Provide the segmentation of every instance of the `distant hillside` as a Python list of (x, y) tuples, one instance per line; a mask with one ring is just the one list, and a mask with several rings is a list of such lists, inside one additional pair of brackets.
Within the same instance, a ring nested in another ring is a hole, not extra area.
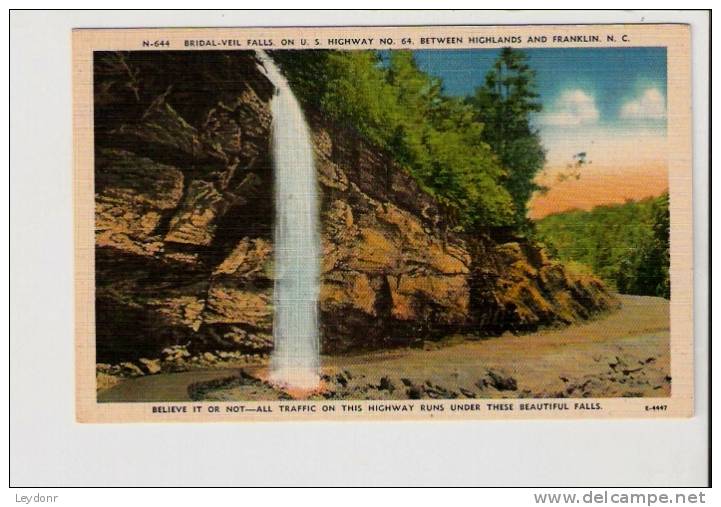
[(598, 206), (590, 211), (572, 211), (551, 215), (535, 223), (537, 240), (545, 243), (550, 252), (568, 264), (570, 268), (583, 272), (593, 272), (621, 293), (670, 297), (669, 266), (669, 221), (668, 192), (660, 196), (636, 201), (629, 201), (623, 204)]

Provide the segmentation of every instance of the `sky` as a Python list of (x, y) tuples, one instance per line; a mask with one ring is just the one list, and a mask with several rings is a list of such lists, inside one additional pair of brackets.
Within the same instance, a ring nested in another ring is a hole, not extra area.
[[(547, 194), (535, 196), (531, 203), (531, 218), (539, 218), (550, 213), (572, 208), (589, 209), (595, 205), (640, 198), (659, 194), (667, 188), (666, 119), (666, 48), (535, 48), (522, 50), (528, 57), (528, 63), (536, 73), (537, 92), (543, 105), (543, 111), (533, 116), (532, 123), (538, 129), (547, 152), (547, 165), (537, 180), (551, 189)], [(472, 49), (468, 50), (430, 50), (413, 52), (420, 69), (443, 80), (445, 93), (456, 96), (470, 95), (482, 82), (500, 51), (496, 49)], [(580, 170), (580, 177), (562, 178), (569, 173), (568, 166), (578, 152), (586, 152), (589, 163)]]

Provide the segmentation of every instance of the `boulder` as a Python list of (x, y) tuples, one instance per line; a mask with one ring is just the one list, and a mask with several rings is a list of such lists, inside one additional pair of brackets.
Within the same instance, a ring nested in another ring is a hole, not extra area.
[(129, 377), (134, 377), (143, 376), (144, 374), (143, 372), (138, 366), (131, 362), (124, 362), (119, 365), (121, 369), (121, 375)]
[(160, 373), (162, 369), (161, 366), (161, 361), (158, 359), (154, 359), (140, 358), (139, 361), (145, 371), (149, 374), (155, 374)]

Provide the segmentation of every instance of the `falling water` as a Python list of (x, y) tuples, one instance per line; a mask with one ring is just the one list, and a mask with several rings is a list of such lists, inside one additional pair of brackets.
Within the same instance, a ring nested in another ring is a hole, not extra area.
[(286, 80), (270, 57), (264, 51), (257, 51), (267, 76), (277, 90), (271, 103), (272, 118), (272, 156), (275, 179), (275, 203), (276, 209), (274, 239), (274, 349), (271, 359), (270, 380), (280, 385), (303, 390), (316, 388), (319, 383), (319, 351), (318, 306), (320, 262), (320, 240), (318, 228), (318, 201), (316, 175), (310, 132), (302, 111)]

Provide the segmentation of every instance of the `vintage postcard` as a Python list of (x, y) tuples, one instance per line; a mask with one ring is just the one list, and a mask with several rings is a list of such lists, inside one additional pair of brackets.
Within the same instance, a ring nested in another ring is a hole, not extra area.
[(77, 419), (82, 422), (353, 420), (682, 417), (693, 415), (692, 247), (690, 33), (687, 25), (345, 27), (76, 30), (73, 35), (76, 271)]

